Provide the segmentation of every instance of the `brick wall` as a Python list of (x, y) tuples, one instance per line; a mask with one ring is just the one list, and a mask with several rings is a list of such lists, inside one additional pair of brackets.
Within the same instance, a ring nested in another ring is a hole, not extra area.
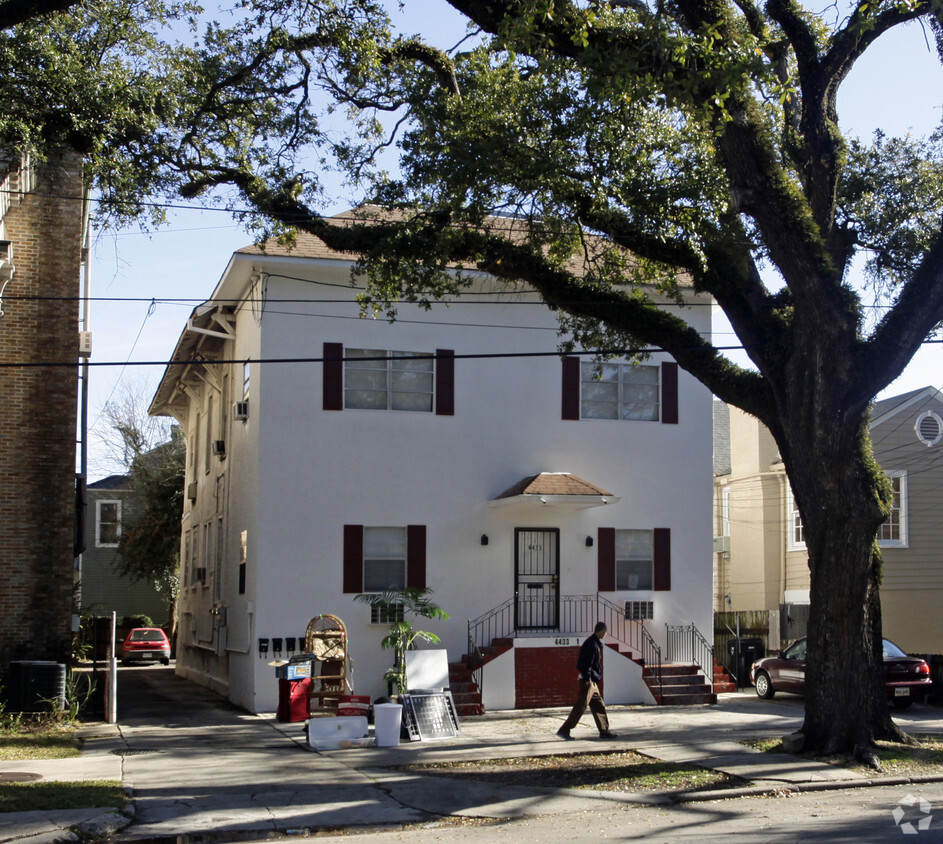
[(14, 197), (3, 219), (4, 237), (11, 242), (16, 273), (5, 289), (0, 327), (0, 364), (72, 363), (67, 366), (0, 366), (0, 672), (5, 674), (12, 659), (48, 659), (67, 662), (71, 639), (77, 391), (77, 340), (82, 236), (81, 165), (76, 158), (63, 158), (42, 167), (35, 191), (21, 198)]
[(576, 667), (579, 651), (579, 646), (569, 647), (560, 646), (537, 648), (516, 648), (514, 652), (515, 662), (516, 693), (515, 708), (533, 708), (567, 706), (573, 705), (578, 689), (578, 678)]

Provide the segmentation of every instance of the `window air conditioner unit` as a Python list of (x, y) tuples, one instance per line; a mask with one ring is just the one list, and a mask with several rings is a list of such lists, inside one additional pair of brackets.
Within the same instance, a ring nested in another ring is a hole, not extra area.
[(89, 331), (79, 331), (79, 357), (87, 358), (91, 356), (92, 350), (92, 333)]
[(713, 552), (717, 554), (724, 553), (729, 553), (730, 549), (730, 538), (728, 534), (723, 536), (715, 536), (713, 539)]
[(249, 417), (249, 404), (248, 400), (234, 402), (232, 410), (233, 419), (237, 421), (246, 421)]
[(197, 489), (198, 487), (197, 482), (193, 482), (187, 485), (187, 497), (191, 502), (195, 502), (197, 497)]
[(640, 621), (653, 619), (653, 601), (625, 601), (625, 619), (632, 620)]
[(225, 440), (216, 440), (212, 442), (211, 450), (213, 455), (222, 458), (226, 456)]

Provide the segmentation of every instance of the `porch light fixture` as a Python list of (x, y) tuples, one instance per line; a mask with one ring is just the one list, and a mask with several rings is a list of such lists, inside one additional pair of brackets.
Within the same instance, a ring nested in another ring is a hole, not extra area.
[(594, 541), (593, 537), (591, 536), (587, 536), (585, 541), (586, 547), (593, 547)]
[(484, 534), (482, 534), (480, 540), (480, 544), (483, 546), (487, 546), (489, 543), (489, 539), (488, 535)]

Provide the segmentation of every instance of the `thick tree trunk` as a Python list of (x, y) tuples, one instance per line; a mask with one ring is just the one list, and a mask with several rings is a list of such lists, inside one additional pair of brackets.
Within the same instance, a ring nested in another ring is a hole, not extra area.
[(802, 517), (810, 561), (811, 597), (806, 674), (806, 715), (802, 729), (810, 752), (825, 754), (849, 752), (874, 767), (879, 765), (873, 752), (875, 739), (908, 740), (891, 719), (884, 691), (880, 597), (880, 557), (875, 544), (876, 531), (886, 516), (880, 504), (886, 494), (882, 471), (872, 459), (866, 417), (840, 425), (820, 418), (813, 436), (803, 438), (803, 450), (792, 449), (791, 459), (785, 456), (794, 495)]

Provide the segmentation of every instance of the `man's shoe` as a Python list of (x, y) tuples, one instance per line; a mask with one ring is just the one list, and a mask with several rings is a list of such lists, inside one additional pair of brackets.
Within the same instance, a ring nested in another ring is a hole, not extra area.
[(570, 735), (570, 731), (562, 727), (557, 731), (556, 735), (561, 738), (565, 740), (574, 740), (572, 736)]
[(600, 732), (600, 739), (613, 739), (618, 737), (618, 734), (607, 730)]

